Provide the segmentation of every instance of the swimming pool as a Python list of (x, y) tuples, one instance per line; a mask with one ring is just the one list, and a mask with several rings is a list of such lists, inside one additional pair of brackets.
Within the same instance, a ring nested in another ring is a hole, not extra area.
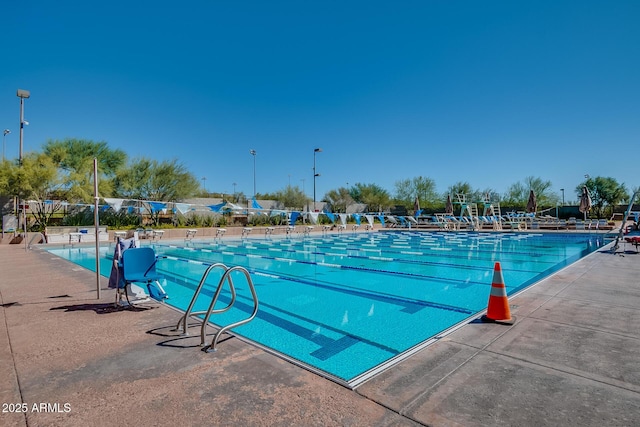
[[(500, 260), (508, 294), (512, 295), (603, 246), (602, 236), (595, 234), (489, 233), (452, 233), (399, 231), (285, 238), (205, 241), (154, 244), (157, 254), (167, 256), (158, 262), (157, 268), (166, 278), (165, 289), (170, 297), (166, 303), (185, 311), (204, 271), (210, 263), (220, 262), (230, 266), (239, 265), (249, 269), (260, 301), (260, 311), (252, 322), (233, 329), (233, 333), (267, 348), (343, 384), (353, 387), (391, 363), (420, 348), (456, 325), (475, 317), (486, 308), (492, 280), (494, 263)], [(222, 326), (248, 316), (253, 308), (248, 286), (241, 280), (234, 280), (238, 293), (237, 302), (229, 312), (211, 317), (211, 322)], [(49, 251), (91, 270), (95, 270), (95, 248), (77, 248), (70, 249), (53, 249)], [(210, 275), (194, 310), (206, 310), (221, 275), (219, 271)], [(101, 249), (101, 272), (106, 275), (110, 272), (112, 247)], [(229, 293), (222, 293), (220, 305), (229, 301)]]

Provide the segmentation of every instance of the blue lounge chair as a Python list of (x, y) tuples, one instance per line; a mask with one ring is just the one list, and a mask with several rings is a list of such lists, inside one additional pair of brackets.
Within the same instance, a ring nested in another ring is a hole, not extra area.
[(159, 282), (164, 277), (156, 271), (157, 258), (153, 249), (148, 247), (142, 248), (132, 248), (127, 250), (122, 253), (122, 280), (120, 286), (126, 290), (126, 286), (135, 283), (142, 283), (146, 284), (150, 296), (157, 300), (161, 300), (169, 298)]

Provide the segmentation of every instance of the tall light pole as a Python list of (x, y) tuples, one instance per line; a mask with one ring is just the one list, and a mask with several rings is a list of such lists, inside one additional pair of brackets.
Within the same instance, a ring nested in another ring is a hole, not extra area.
[(256, 154), (257, 154), (255, 149), (250, 149), (250, 153), (253, 157), (253, 197), (255, 200), (256, 194)]
[(315, 148), (314, 151), (314, 155), (313, 174), (314, 172), (313, 181), (313, 210), (315, 213), (316, 207), (316, 177), (320, 176), (320, 174), (316, 173), (316, 153), (321, 152), (322, 152), (322, 148)]
[(201, 179), (203, 183), (202, 186), (203, 184), (203, 189), (205, 193), (207, 193), (206, 184), (206, 179), (207, 179), (206, 177), (202, 177)]
[(3, 134), (3, 146), (2, 157), (3, 163), (5, 160), (5, 153), (6, 139), (6, 135), (11, 133), (12, 132), (8, 129), (4, 129)]
[[(24, 99), (25, 99), (30, 97), (30, 92), (27, 90), (17, 89), (17, 95), (20, 99), (20, 119), (19, 142), (19, 163), (20, 167), (22, 166), (23, 150), (23, 133), (24, 123), (29, 124), (24, 119)], [(27, 249), (27, 230), (26, 211), (26, 207), (22, 204), (23, 220), (24, 232), (25, 252)], [(18, 198), (19, 205), (24, 203)]]
[(561, 188), (560, 190), (562, 193), (562, 206), (566, 205), (565, 204), (565, 199), (564, 190), (565, 192), (564, 188)]
[(29, 98), (31, 93), (27, 90), (17, 89), (17, 95), (20, 99), (20, 119), (19, 142), (19, 164), (22, 165), (23, 151), (23, 133), (24, 123), (29, 124), (24, 119), (24, 99)]

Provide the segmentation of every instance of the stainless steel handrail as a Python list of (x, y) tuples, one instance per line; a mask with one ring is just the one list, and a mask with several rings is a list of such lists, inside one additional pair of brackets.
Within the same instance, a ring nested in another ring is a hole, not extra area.
[[(225, 272), (229, 269), (224, 263), (215, 263), (208, 266), (203, 275), (197, 287), (190, 303), (184, 315), (180, 319), (177, 324), (175, 330), (179, 330), (182, 322), (183, 326), (183, 331), (182, 335), (188, 335), (188, 318), (191, 316), (198, 316), (207, 313), (206, 311), (192, 312), (193, 308), (201, 290), (203, 287), (206, 279), (211, 271), (216, 268), (221, 268), (225, 270)], [(235, 290), (231, 282), (230, 286), (232, 295), (232, 299), (227, 309), (231, 308), (231, 307), (235, 301)], [(220, 281), (217, 288), (221, 288), (221, 283)], [(223, 273), (223, 278), (227, 277)]]
[(42, 241), (40, 242), (46, 244), (47, 242), (47, 240), (45, 236), (42, 232), (37, 232), (39, 233), (34, 234), (29, 242), (28, 247), (30, 249), (32, 248), (33, 244), (34, 241), (38, 238)]
[[(235, 291), (230, 274), (234, 271), (241, 271), (245, 276), (251, 292), (254, 304), (253, 313), (247, 318), (223, 327), (221, 327), (215, 335), (210, 346), (205, 349), (205, 351), (210, 352), (215, 351), (218, 340), (223, 333), (230, 329), (247, 323), (253, 319), (256, 315), (259, 307), (257, 295), (250, 274), (246, 268), (239, 266), (235, 266), (226, 270), (220, 281), (211, 303), (202, 323), (201, 332), (201, 345), (204, 345), (207, 325), (210, 314), (217, 313), (228, 310), (235, 300)], [(233, 298), (229, 306), (223, 309), (214, 310), (215, 305), (221, 292), (223, 285), (225, 281), (228, 281), (232, 290)]]
[(619, 247), (619, 243), (623, 238), (625, 230), (626, 223), (632, 208), (633, 208), (634, 202), (640, 193), (640, 191), (637, 191), (631, 196), (627, 210), (625, 211), (624, 215), (615, 243), (612, 248), (612, 251), (614, 254)]

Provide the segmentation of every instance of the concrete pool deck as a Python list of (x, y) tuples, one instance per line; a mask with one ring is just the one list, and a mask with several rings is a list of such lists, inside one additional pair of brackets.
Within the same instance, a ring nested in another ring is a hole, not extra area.
[(95, 274), (41, 250), (25, 251), (21, 245), (0, 245), (0, 426), (216, 425), (253, 426), (563, 426), (640, 425), (640, 256), (632, 245), (622, 243), (619, 254), (597, 252), (510, 299), (512, 314), (518, 318), (515, 325), (509, 326), (471, 322), (351, 391), (235, 338), (223, 337), (215, 354), (199, 351), (199, 336), (180, 337), (173, 330), (180, 314), (155, 302), (134, 310), (113, 310), (113, 290), (106, 289), (107, 279), (102, 279), (102, 298), (97, 300)]

